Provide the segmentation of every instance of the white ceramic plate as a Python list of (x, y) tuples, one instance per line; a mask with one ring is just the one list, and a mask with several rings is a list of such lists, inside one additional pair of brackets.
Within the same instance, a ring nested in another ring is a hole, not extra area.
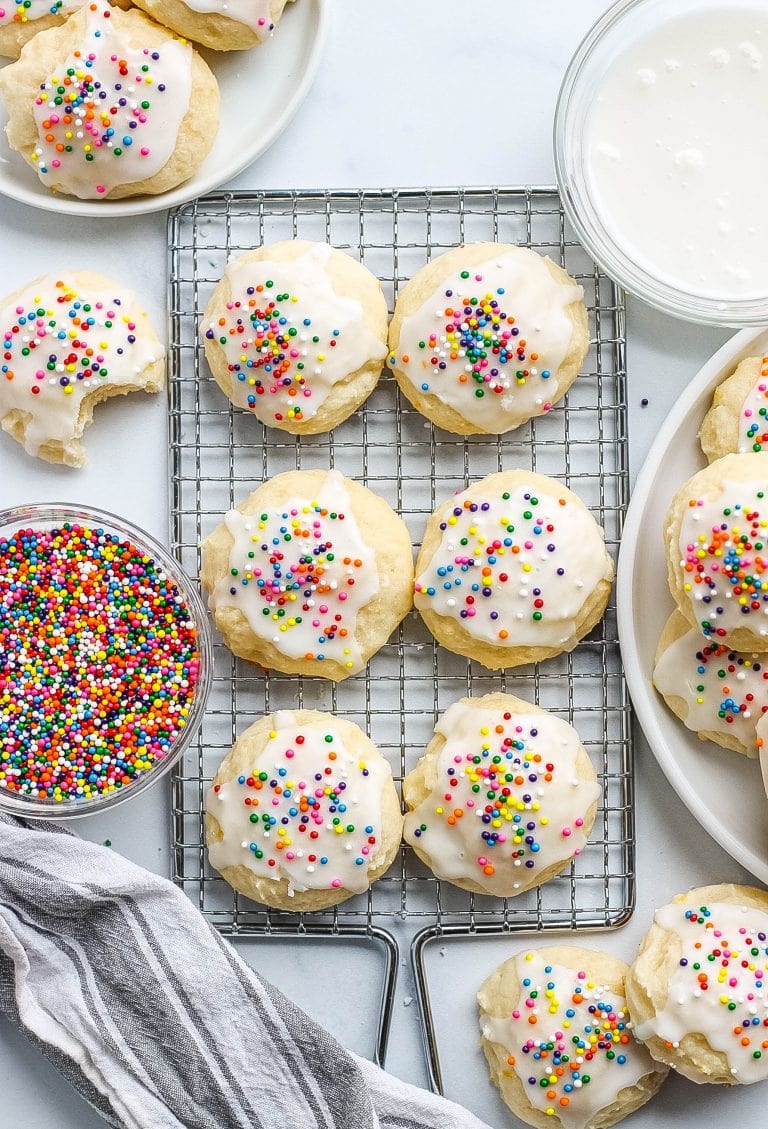
[(148, 213), (176, 206), (204, 194), (230, 180), (260, 156), (284, 130), (307, 95), (318, 66), (328, 19), (328, 0), (298, 0), (288, 6), (270, 41), (250, 51), (222, 53), (201, 51), (218, 79), (221, 95), (221, 126), (212, 150), (196, 175), (175, 189), (157, 196), (131, 198), (120, 201), (81, 201), (49, 192), (19, 154), (9, 149), (4, 132), (7, 116), (0, 103), (0, 193), (32, 206), (59, 213), (84, 216), (113, 217)]
[(664, 518), (672, 496), (687, 479), (706, 464), (697, 439), (700, 424), (710, 404), (714, 389), (747, 356), (768, 352), (768, 328), (743, 330), (726, 343), (706, 364), (677, 401), (653, 445), (637, 481), (626, 520), (618, 565), (617, 594), (619, 636), (628, 686), (642, 729), (667, 779), (704, 829), (735, 859), (759, 879), (768, 884), (768, 801), (762, 784), (758, 762), (700, 740), (669, 711), (651, 684), (656, 646), (666, 619), (674, 607), (667, 585), (663, 533)]

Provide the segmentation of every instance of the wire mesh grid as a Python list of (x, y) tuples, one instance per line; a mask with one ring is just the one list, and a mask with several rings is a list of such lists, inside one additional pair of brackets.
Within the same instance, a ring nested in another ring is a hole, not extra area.
[[(571, 236), (555, 189), (476, 189), (218, 193), (177, 209), (170, 217), (170, 435), (173, 548), (191, 576), (199, 574), (201, 541), (230, 509), (266, 479), (285, 470), (335, 467), (381, 494), (402, 514), (417, 547), (431, 511), (454, 492), (496, 470), (526, 467), (557, 477), (577, 491), (604, 527), (610, 552), (616, 556), (628, 493), (623, 306), (620, 294)], [(173, 783), (174, 877), (207, 917), (224, 932), (243, 935), (357, 933), (383, 939), (385, 923), (401, 917), (421, 929), (475, 932), (612, 927), (625, 921), (634, 904), (634, 829), (630, 709), (621, 666), (613, 604), (600, 625), (572, 654), (503, 675), (492, 672), (441, 649), (413, 613), (361, 674), (336, 685), (315, 679), (269, 673), (235, 658), (216, 640), (214, 686), (203, 728), (175, 773)], [(387, 875), (368, 891), (323, 914), (297, 915), (266, 909), (236, 894), (209, 866), (204, 845), (203, 804), (213, 773), (239, 733), (266, 711), (282, 708), (313, 708), (334, 711), (361, 725), (390, 762), (398, 785), (424, 750), (437, 718), (456, 698), (503, 689), (534, 701), (574, 723), (599, 775), (604, 793), (588, 847), (568, 870), (545, 886), (509, 900), (475, 895), (436, 880), (406, 847)], [(229, 256), (265, 243), (293, 237), (329, 242), (359, 258), (381, 281), (391, 309), (402, 285), (425, 261), (461, 243), (485, 240), (528, 245), (560, 262), (584, 286), (592, 339), (584, 371), (561, 406), (504, 437), (459, 437), (437, 430), (409, 406), (386, 374), (364, 407), (330, 434), (299, 439), (268, 428), (227, 403), (207, 369), (199, 337), (203, 311)]]

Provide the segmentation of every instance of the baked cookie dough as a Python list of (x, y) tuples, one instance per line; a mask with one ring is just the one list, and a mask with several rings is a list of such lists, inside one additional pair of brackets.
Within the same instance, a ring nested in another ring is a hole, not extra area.
[(325, 909), (364, 891), (389, 868), (399, 850), (403, 818), (390, 767), (367, 736), (352, 722), (319, 711), (300, 710), (272, 713), (246, 729), (219, 767), (206, 798), (206, 837), (210, 863), (232, 887), (253, 900), (280, 909), (298, 912)]
[(566, 393), (581, 369), (590, 341), (582, 288), (558, 265), (528, 248), (494, 243), (477, 243), (446, 252), (419, 270), (399, 295), (390, 329), (390, 366), (402, 391), (415, 408), (440, 428), (459, 434), (502, 434), (549, 410)]
[(294, 434), (318, 434), (337, 426), (361, 405), (377, 384), (386, 355), (387, 307), (379, 281), (362, 264), (327, 244), (295, 240), (263, 246), (230, 261), (205, 310), (201, 331), (208, 363), (219, 387), (236, 406), (250, 411), (260, 422)]
[(287, 0), (133, 0), (136, 4), (156, 20), (184, 37), (217, 51), (228, 51), (252, 48), (269, 38), (280, 19)]
[(600, 620), (610, 596), (614, 567), (606, 548), (602, 530), (579, 497), (556, 480), (523, 469), (490, 475), (442, 504), (429, 519), (416, 566), (415, 605), (435, 638), (448, 649), (494, 670), (541, 661), (572, 649)]
[(62, 25), (39, 33), (23, 49), (19, 59), (0, 71), (0, 89), (8, 114), (7, 135), (10, 146), (21, 153), (48, 189), (83, 199), (120, 199), (128, 196), (163, 193), (193, 176), (212, 146), (219, 125), (219, 94), (217, 82), (206, 63), (191, 47), (135, 9), (123, 12), (102, 1), (84, 6)]
[(405, 525), (384, 500), (336, 471), (289, 471), (266, 482), (227, 516), (203, 544), (201, 576), (217, 626), (229, 648), (240, 657), (274, 670), (341, 680), (362, 670), (372, 655), (381, 648), (411, 607), (413, 583), (412, 547)]
[(164, 386), (164, 348), (132, 291), (92, 271), (74, 271), (42, 276), (0, 302), (0, 332), (2, 336), (2, 356), (0, 360), (0, 422), (4, 430), (25, 447), (26, 451), (47, 461), (77, 467), (84, 466), (87, 457), (80, 438), (91, 423), (95, 405), (111, 397), (135, 391), (157, 392)]
[(637, 1038), (644, 1042), (652, 1056), (697, 1083), (746, 1084), (768, 1079), (768, 893), (748, 886), (717, 885), (690, 890), (658, 910), (626, 979), (626, 995)]
[(725, 642), (720, 643), (716, 637), (704, 638), (677, 610), (667, 621), (658, 644), (653, 679), (654, 685), (672, 712), (703, 740), (711, 741), (723, 747), (752, 758), (757, 757), (756, 726), (768, 709), (768, 655), (759, 653), (745, 654), (733, 651)]
[[(0, 5), (0, 55), (18, 58), (22, 48), (39, 32), (61, 24), (74, 12), (83, 7), (88, 0), (9, 0), (4, 0)], [(131, 0), (111, 0), (113, 6), (128, 9), (131, 5)]]
[(740, 363), (732, 375), (722, 382), (715, 391), (712, 405), (703, 420), (699, 437), (703, 451), (710, 463), (728, 454), (737, 453), (768, 451), (768, 356), (746, 358)]
[(556, 876), (581, 852), (593, 827), (600, 790), (595, 771), (572, 726), (563, 720), (510, 694), (492, 693), (478, 699), (465, 698), (452, 704), (439, 720), (425, 753), (403, 782), (403, 797), (410, 810), (405, 818), (404, 839), (437, 877), (470, 891), (502, 897), (515, 896)]
[(666, 1067), (657, 1063), (633, 1035), (624, 994), (625, 963), (608, 954), (560, 944), (521, 952), (499, 966), (481, 986), (478, 996), (483, 1049), (489, 1064), (491, 1080), (514, 1115), (537, 1129), (607, 1129), (641, 1107), (657, 1092), (668, 1072)]
[(674, 495), (665, 522), (665, 538), (670, 592), (678, 607), (690, 626), (739, 652), (768, 652), (768, 453), (729, 454), (696, 474)]

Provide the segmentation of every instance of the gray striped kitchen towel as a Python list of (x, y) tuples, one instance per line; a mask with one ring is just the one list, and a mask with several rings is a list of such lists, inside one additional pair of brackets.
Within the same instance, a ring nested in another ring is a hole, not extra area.
[(0, 814), (0, 1008), (110, 1124), (135, 1129), (263, 1129), (486, 1129), (479, 1120), (459, 1107), (402, 1082), (348, 1051), (275, 989), (260, 979), (172, 884), (132, 864), (108, 848), (86, 842), (51, 823), (25, 823)]

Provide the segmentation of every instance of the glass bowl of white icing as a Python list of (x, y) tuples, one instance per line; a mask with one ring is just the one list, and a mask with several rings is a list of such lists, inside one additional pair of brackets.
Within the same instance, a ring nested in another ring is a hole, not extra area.
[(768, 324), (768, 210), (764, 203), (768, 164), (768, 7), (764, 0), (619, 0), (591, 29), (569, 65), (559, 94), (554, 135), (556, 173), (564, 207), (580, 240), (606, 272), (624, 288), (664, 312), (696, 322), (731, 326)]

